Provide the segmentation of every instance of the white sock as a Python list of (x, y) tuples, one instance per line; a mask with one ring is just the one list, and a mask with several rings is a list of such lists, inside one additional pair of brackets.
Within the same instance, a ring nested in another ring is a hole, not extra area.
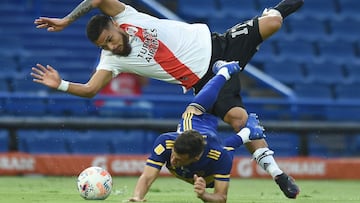
[(217, 73), (217, 75), (221, 75), (225, 77), (226, 80), (229, 80), (231, 76), (230, 75), (227, 68), (221, 68)]
[(249, 139), (250, 132), (250, 129), (246, 127), (244, 128), (243, 128), (236, 134), (239, 136), (240, 136), (244, 144), (247, 143), (252, 141)]
[(267, 148), (259, 148), (253, 153), (253, 157), (261, 168), (262, 168), (269, 174), (274, 178), (278, 175), (282, 174), (283, 172), (278, 166), (275, 160), (272, 155), (274, 154), (274, 152)]

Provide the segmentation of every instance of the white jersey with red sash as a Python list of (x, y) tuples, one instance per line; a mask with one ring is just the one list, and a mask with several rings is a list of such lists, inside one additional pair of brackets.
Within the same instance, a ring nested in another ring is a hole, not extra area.
[(197, 83), (200, 78), (204, 76), (208, 69), (211, 56), (211, 34), (208, 27), (204, 24), (190, 24), (182, 22), (164, 19), (159, 19), (137, 11), (127, 4), (125, 10), (113, 18), (121, 28), (130, 35), (129, 39), (132, 49), (130, 55), (125, 57), (112, 54), (110, 51), (102, 50), (100, 61), (97, 68), (112, 71), (114, 77), (122, 72), (130, 72), (147, 77), (156, 79), (175, 84), (181, 85), (187, 90)]

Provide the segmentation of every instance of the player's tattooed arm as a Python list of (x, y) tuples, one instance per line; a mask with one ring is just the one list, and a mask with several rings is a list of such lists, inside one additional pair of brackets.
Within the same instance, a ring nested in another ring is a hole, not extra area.
[(92, 0), (85, 0), (79, 4), (75, 9), (64, 18), (69, 18), (69, 23), (71, 23), (75, 21), (82, 16), (86, 14), (91, 10), (93, 9), (92, 2)]

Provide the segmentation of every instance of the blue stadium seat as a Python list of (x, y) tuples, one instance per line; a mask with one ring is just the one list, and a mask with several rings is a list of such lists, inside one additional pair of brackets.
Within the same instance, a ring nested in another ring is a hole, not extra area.
[(4, 107), (4, 109), (6, 112), (6, 114), (20, 116), (41, 116), (47, 114), (46, 101), (44, 98), (40, 97), (34, 97), (30, 98), (19, 96), (17, 97), (13, 96), (15, 97), (10, 97), (6, 99)]
[(298, 39), (306, 41), (318, 41), (316, 40), (322, 41), (331, 37), (328, 30), (327, 29), (326, 22), (327, 21), (315, 19), (317, 18), (306, 17), (302, 19), (289, 17), (291, 18), (285, 20), (284, 22), (286, 22), (288, 26), (290, 31), (289, 35), (295, 39)]
[(294, 90), (297, 96), (302, 99), (333, 99), (333, 96), (331, 86), (325, 84), (309, 83), (298, 83), (294, 85)]
[(331, 19), (335, 18), (334, 14), (336, 14), (337, 10), (336, 4), (334, 0), (312, 0), (308, 1), (305, 1), (305, 2), (301, 9), (294, 14), (291, 18), (300, 18), (309, 17), (316, 18), (321, 20), (326, 19)]
[(344, 41), (355, 42), (359, 40), (358, 35), (360, 32), (360, 18), (358, 19), (350, 17), (348, 18), (337, 18), (330, 21), (329, 20), (329, 25), (331, 32), (331, 36), (334, 40), (335, 41)]
[(312, 133), (308, 135), (307, 134), (308, 148), (309, 156), (313, 156), (327, 158), (338, 157), (342, 157), (349, 156), (350, 154), (350, 150), (347, 145), (347, 137), (343, 135), (335, 134), (326, 134), (320, 135), (317, 133)]
[(360, 101), (360, 91), (355, 91), (358, 90), (360, 87), (360, 83), (351, 83), (349, 84), (337, 84), (334, 89), (335, 94), (337, 99), (340, 100), (359, 99)]
[(348, 83), (360, 83), (360, 64), (356, 63), (347, 62), (345, 66), (345, 70), (347, 74), (346, 80), (343, 82)]
[(4, 35), (0, 36), (0, 40), (2, 43), (2, 44), (0, 48), (0, 56), (10, 57), (15, 59), (16, 58), (17, 58), (26, 52), (26, 51), (21, 43), (21, 39), (20, 37), (16, 35), (12, 35), (12, 36), (7, 33), (5, 37)]
[(277, 41), (277, 47), (279, 51), (279, 56), (282, 60), (289, 59), (301, 62), (314, 60), (315, 58), (315, 48), (312, 42), (307, 41), (303, 40), (293, 40), (289, 41), (281, 40), (282, 41)]
[[(51, 90), (47, 87), (41, 84), (34, 82), (32, 77), (31, 77), (29, 73), (25, 76), (21, 77), (17, 77), (13, 78), (10, 82), (10, 88), (13, 92), (24, 93), (28, 93), (45, 94)], [(24, 74), (19, 74), (22, 75)]]
[(31, 55), (22, 56), (19, 60), (19, 68), (22, 73), (28, 73), (28, 75), (31, 71), (31, 68), (36, 66), (37, 63), (44, 65), (44, 66), (49, 65), (57, 69), (57, 68), (60, 63), (59, 61), (52, 57), (37, 55), (29, 54)]
[(273, 77), (281, 82), (291, 86), (292, 85), (299, 82), (303, 83), (305, 81), (305, 77), (303, 69), (302, 64), (298, 62), (290, 60), (278, 61), (272, 61), (274, 60), (265, 62), (263, 68), (265, 73), (266, 73)]
[(0, 153), (4, 152), (8, 152), (9, 150), (9, 136), (8, 131), (4, 130), (0, 130)]
[(73, 136), (69, 138), (68, 138), (67, 142), (69, 149), (70, 153), (75, 154), (110, 154), (111, 152), (108, 138), (96, 136), (92, 136), (91, 134), (85, 134), (83, 135), (77, 136)]
[(326, 105), (323, 104), (333, 101), (333, 95), (332, 91), (331, 86), (323, 84), (300, 83), (294, 84), (294, 91), (297, 97), (297, 101), (305, 103), (307, 105), (302, 105), (298, 107), (295, 117), (299, 119), (309, 120), (320, 119), (326, 119)]
[(28, 153), (29, 151), (27, 141), (29, 139), (34, 139), (34, 137), (45, 134), (43, 132), (43, 131), (38, 130), (24, 129), (19, 129), (16, 131), (17, 141), (18, 145), (17, 148), (19, 152), (24, 152)]
[(319, 51), (319, 57), (323, 59), (324, 60), (332, 61), (340, 63), (348, 63), (346, 62), (357, 60), (357, 58), (355, 48), (356, 47), (354, 43), (345, 41), (330, 41), (325, 43), (323, 42), (318, 42), (317, 44)]
[(340, 11), (341, 16), (346, 17), (353, 18), (357, 18), (359, 21), (360, 19), (360, 13), (359, 15), (360, 4), (358, 1), (350, 0), (339, 0), (337, 1), (339, 5)]
[(350, 140), (350, 142), (349, 146), (350, 144), (351, 154), (354, 156), (359, 156), (360, 154), (360, 134), (357, 134), (353, 135), (352, 140)]
[(223, 33), (227, 32), (226, 31), (234, 26), (240, 22), (240, 19), (233, 17), (224, 16), (220, 17), (214, 16), (209, 16), (209, 18), (207, 20), (207, 24), (212, 32)]
[(51, 97), (48, 102), (47, 107), (49, 113), (55, 116), (92, 116), (96, 114), (96, 109), (91, 100), (82, 98), (75, 97), (64, 95), (64, 97)]
[(8, 82), (6, 77), (5, 79), (2, 75), (0, 78), (0, 92), (9, 92), (9, 87)]
[(176, 11), (178, 15), (187, 21), (192, 22), (200, 21), (208, 18), (209, 16), (214, 15), (217, 13), (219, 13), (219, 9), (216, 0), (199, 0), (195, 1), (191, 0), (178, 0), (177, 3), (177, 11)]
[(145, 154), (146, 152), (147, 146), (151, 146), (154, 144), (152, 143), (147, 143), (146, 140), (146, 135), (147, 135), (146, 131), (142, 130), (126, 130), (128, 131), (123, 131), (119, 132), (116, 136), (114, 135), (111, 139), (111, 146), (115, 154)]
[(256, 3), (257, 3), (259, 8), (261, 11), (265, 9), (265, 8), (269, 8), (273, 7), (279, 3), (281, 1), (277, 0), (257, 0)]
[(261, 44), (257, 53), (253, 56), (252, 61), (257, 62), (263, 63), (267, 63), (268, 61), (272, 61), (276, 58), (278, 53), (277, 53), (275, 41), (270, 39), (265, 41)]
[(344, 70), (342, 64), (337, 63), (332, 61), (326, 61), (324, 62), (316, 63), (310, 62), (306, 64), (305, 68), (307, 75), (306, 82), (308, 83), (312, 83), (329, 84), (327, 85), (343, 83), (345, 79), (345, 75)]
[(360, 103), (360, 99), (354, 100), (356, 99), (340, 99), (339, 104), (340, 105), (334, 106), (326, 106), (325, 113), (324, 111), (327, 120), (334, 121), (347, 121), (356, 122), (360, 121), (360, 107), (358, 104)]
[(278, 156), (285, 157), (297, 156), (299, 155), (300, 145), (300, 138), (298, 134), (289, 132), (265, 132), (267, 137), (266, 138), (267, 143), (269, 144), (269, 148), (275, 152), (275, 156), (278, 157)]
[(109, 100), (105, 101), (103, 105), (97, 107), (97, 113), (101, 116), (109, 117), (126, 118), (149, 118), (153, 117), (153, 104), (150, 102), (140, 100), (132, 101), (128, 101), (125, 99), (118, 98), (114, 100), (107, 99)]
[(3, 55), (0, 52), (0, 70), (2, 74), (1, 78), (9, 78), (16, 77), (18, 73), (18, 65), (14, 58), (12, 57), (1, 56)]
[(258, 11), (257, 9), (254, 1), (242, 0), (219, 0), (220, 6), (220, 11), (224, 17), (225, 16), (226, 16), (238, 18), (250, 19), (257, 15), (260, 15), (261, 11)]
[(149, 79), (148, 84), (142, 88), (142, 94), (145, 95), (150, 94), (148, 95), (158, 94), (162, 94), (167, 95), (171, 94), (182, 95), (183, 93), (182, 87), (178, 85), (171, 84), (166, 82), (154, 79)]
[(50, 134), (45, 134), (43, 133), (38, 135), (25, 137), (25, 141), (27, 146), (28, 153), (35, 154), (66, 154), (69, 152), (68, 151), (64, 137), (57, 137)]

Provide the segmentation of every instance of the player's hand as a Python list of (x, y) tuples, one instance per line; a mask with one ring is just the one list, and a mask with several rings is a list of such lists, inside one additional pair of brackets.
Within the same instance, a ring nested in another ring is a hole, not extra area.
[(205, 178), (199, 177), (195, 174), (194, 175), (194, 191), (197, 195), (198, 198), (200, 198), (204, 195), (206, 188), (206, 181), (203, 179)]
[(129, 199), (128, 202), (146, 202), (146, 199), (141, 199), (137, 197), (133, 197)]
[(32, 69), (31, 76), (34, 78), (33, 81), (47, 86), (55, 89), (60, 85), (61, 80), (60, 76), (56, 70), (48, 64), (46, 67), (40, 64), (36, 64), (37, 67), (32, 67)]
[(68, 18), (55, 18), (41, 17), (37, 19), (35, 19), (34, 24), (38, 25), (36, 27), (36, 28), (43, 29), (47, 28), (47, 31), (51, 32), (55, 32), (63, 30), (66, 27), (70, 24), (70, 22)]

